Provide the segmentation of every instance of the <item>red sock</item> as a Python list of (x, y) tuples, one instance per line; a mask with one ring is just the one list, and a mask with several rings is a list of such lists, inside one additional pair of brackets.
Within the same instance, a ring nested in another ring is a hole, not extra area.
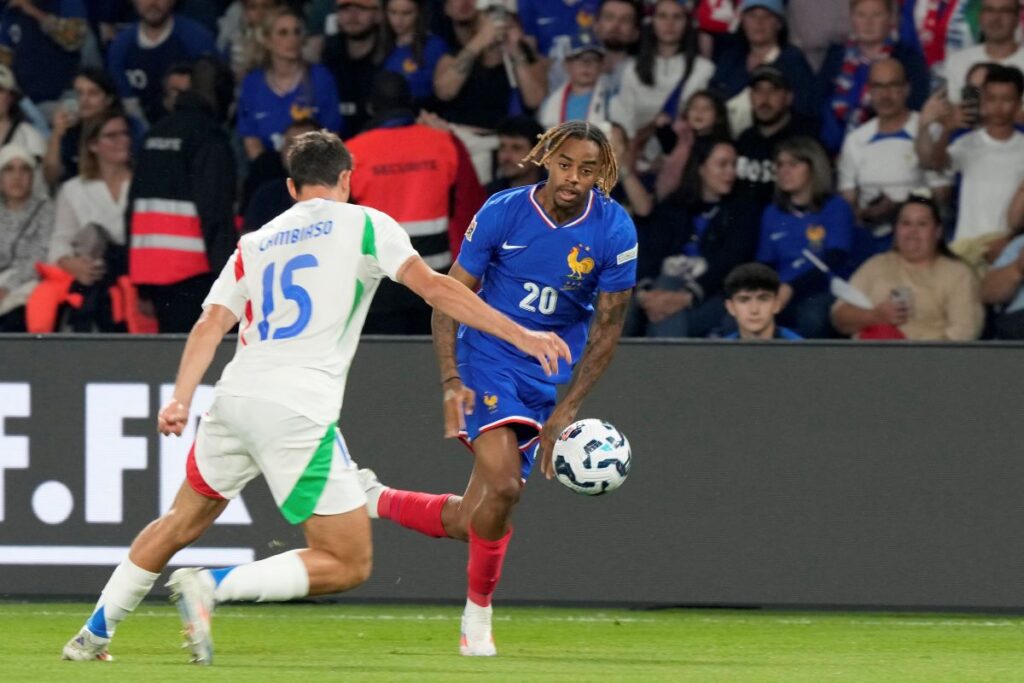
[(469, 560), (467, 565), (468, 583), (468, 598), (474, 603), (483, 607), (489, 607), (500, 576), (504, 559), (512, 533), (511, 529), (502, 538), (493, 541), (480, 538), (470, 525), (469, 532)]
[(380, 518), (389, 519), (402, 526), (436, 538), (449, 537), (442, 524), (441, 514), (443, 507), (452, 494), (432, 494), (387, 488), (382, 492), (378, 501), (378, 513)]

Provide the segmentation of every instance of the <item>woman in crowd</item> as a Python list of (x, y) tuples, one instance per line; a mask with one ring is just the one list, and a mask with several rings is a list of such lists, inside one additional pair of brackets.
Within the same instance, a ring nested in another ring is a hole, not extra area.
[(0, 332), (25, 332), (25, 303), (38, 281), (35, 263), (45, 261), (54, 223), (54, 206), (49, 199), (33, 196), (33, 184), (37, 163), (37, 157), (19, 144), (8, 144), (0, 149)]
[(236, 83), (240, 83), (248, 71), (256, 62), (259, 51), (259, 29), (267, 13), (280, 5), (280, 0), (236, 0), (226, 10), (221, 20), (217, 40), (217, 47), (226, 57), (235, 79)]
[[(79, 171), (79, 151), (83, 127), (95, 122), (108, 113), (123, 113), (123, 107), (112, 78), (103, 70), (92, 67), (84, 67), (76, 75), (73, 82), (75, 97), (73, 104), (67, 103), (60, 107), (54, 115), (52, 131), (43, 160), (43, 171), (46, 181), (52, 186), (76, 176)], [(141, 140), (145, 126), (139, 119), (128, 117), (134, 144)]]
[(803, 53), (788, 42), (785, 23), (785, 11), (782, 0), (744, 0), (741, 7), (739, 32), (730, 40), (723, 40), (716, 44), (715, 55), (716, 71), (710, 85), (727, 99), (733, 133), (738, 135), (752, 123), (749, 98), (746, 91), (751, 73), (759, 66), (770, 65), (782, 72), (789, 83), (793, 84), (793, 110), (802, 116), (813, 118), (818, 116), (817, 99), (813, 89), (814, 75)]
[(748, 202), (743, 202), (734, 195), (737, 153), (733, 142), (726, 138), (704, 137), (696, 140), (680, 189), (656, 208), (649, 225), (640, 229), (638, 276), (646, 279), (648, 286), (638, 289), (636, 300), (641, 327), (645, 320), (647, 337), (705, 337), (719, 329), (726, 317), (722, 288), (725, 277), (734, 267), (753, 259), (758, 239), (756, 209)]
[(691, 94), (706, 87), (716, 68), (711, 62), (698, 54), (697, 43), (697, 27), (689, 15), (688, 4), (679, 0), (657, 0), (652, 21), (644, 31), (636, 59), (625, 67), (620, 92), (612, 102), (610, 118), (623, 124), (631, 134), (653, 124), (671, 96), (680, 101), (687, 101)]
[(660, 201), (678, 189), (695, 140), (704, 137), (732, 139), (726, 108), (721, 98), (710, 90), (700, 90), (693, 94), (677, 117), (669, 125), (658, 128), (658, 137), (666, 153), (659, 168), (655, 188), (656, 196)]
[(435, 109), (433, 79), (437, 64), (448, 51), (445, 41), (429, 33), (427, 26), (427, 7), (424, 0), (386, 0), (385, 5), (386, 20), (383, 27), (383, 39), (380, 46), (383, 53), (383, 68), (401, 74), (408, 81), (416, 108)]
[(20, 105), (22, 95), (11, 69), (4, 65), (0, 65), (0, 147), (12, 144), (20, 147), (31, 155), (35, 161), (33, 165), (35, 177), (33, 184), (33, 192), (38, 195), (47, 194), (44, 179), (38, 163), (46, 153), (46, 141), (36, 128), (31, 125), (22, 112)]
[(304, 27), (302, 14), (288, 7), (282, 7), (268, 12), (261, 28), (261, 50), (260, 67), (252, 71), (244, 80), (239, 100), (237, 133), (242, 138), (247, 158), (254, 159), (266, 150), (280, 149), (284, 131), (292, 122), (306, 118), (316, 118), (328, 130), (339, 131), (342, 123), (336, 86), (333, 78), (327, 69), (319, 64), (306, 64), (302, 55)]
[(831, 154), (839, 151), (846, 134), (864, 123), (873, 116), (868, 87), (869, 72), (872, 64), (880, 59), (891, 58), (900, 62), (904, 67), (910, 88), (908, 103), (911, 109), (918, 110), (927, 98), (930, 79), (927, 66), (919, 51), (894, 41), (891, 37), (895, 26), (896, 0), (854, 0), (851, 4), (851, 36), (845, 45), (834, 44), (830, 47), (818, 76), (818, 97), (823, 106), (822, 119), (822, 139)]
[(821, 338), (830, 336), (829, 310), (832, 302), (827, 279), (803, 252), (808, 251), (834, 271), (841, 273), (847, 267), (854, 234), (855, 220), (851, 206), (833, 190), (832, 170), (824, 149), (812, 138), (798, 136), (779, 143), (775, 159), (777, 175), (775, 201), (764, 210), (756, 259), (774, 268), (783, 282), (778, 298), (783, 308), (778, 318), (779, 323), (794, 330), (803, 338)]
[[(131, 136), (129, 124), (125, 116), (115, 112), (108, 112), (86, 126), (81, 143), (80, 174), (63, 184), (57, 199), (56, 219), (48, 259), (76, 278), (72, 290), (84, 295), (83, 307), (71, 311), (68, 322), (74, 331), (89, 332), (95, 327), (103, 331), (114, 331), (108, 287), (127, 271), (125, 212), (132, 175), (131, 164)], [(85, 253), (84, 244), (92, 244), (103, 253)]]
[(902, 206), (897, 219), (892, 250), (872, 257), (854, 273), (850, 283), (866, 295), (874, 307), (867, 310), (839, 300), (833, 307), (832, 316), (836, 329), (844, 334), (869, 338), (904, 338), (914, 340), (947, 340), (960, 341), (976, 339), (981, 331), (984, 318), (977, 281), (971, 269), (951, 253), (943, 240), (943, 230), (938, 207), (930, 198), (912, 195)]

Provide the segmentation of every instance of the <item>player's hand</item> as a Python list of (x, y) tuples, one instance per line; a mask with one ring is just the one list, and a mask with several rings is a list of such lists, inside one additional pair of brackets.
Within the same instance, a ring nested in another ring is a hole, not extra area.
[(158, 431), (163, 435), (181, 435), (189, 419), (189, 407), (172, 397), (158, 413)]
[(554, 471), (552, 455), (554, 443), (564, 429), (576, 419), (575, 411), (571, 411), (558, 406), (553, 412), (542, 428), (540, 436), (540, 442), (536, 458), (540, 471), (548, 480), (554, 476)]
[(472, 414), (475, 403), (475, 392), (464, 385), (460, 379), (455, 378), (445, 383), (444, 390), (443, 404), (445, 431), (444, 438), (458, 438), (460, 431), (466, 430), (465, 415)]
[(523, 352), (537, 359), (548, 377), (558, 372), (558, 359), (561, 358), (570, 363), (573, 361), (568, 347), (564, 341), (554, 333), (534, 331), (523, 329), (520, 341), (516, 343), (517, 348)]

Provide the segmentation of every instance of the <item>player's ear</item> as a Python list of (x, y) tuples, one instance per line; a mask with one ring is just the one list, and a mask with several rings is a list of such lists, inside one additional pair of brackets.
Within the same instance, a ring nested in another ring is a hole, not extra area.
[(348, 201), (350, 196), (351, 188), (351, 178), (352, 170), (343, 170), (339, 175), (337, 184), (341, 197), (341, 201)]
[(286, 180), (286, 185), (290, 196), (292, 197), (293, 201), (298, 201), (298, 191), (296, 187), (292, 178), (288, 177)]

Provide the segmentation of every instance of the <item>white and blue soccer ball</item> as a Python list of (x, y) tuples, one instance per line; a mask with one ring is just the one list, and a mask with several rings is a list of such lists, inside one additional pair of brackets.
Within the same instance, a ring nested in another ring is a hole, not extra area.
[(599, 419), (583, 419), (567, 426), (555, 442), (553, 449), (553, 464), (557, 480), (574, 492), (585, 495), (601, 495), (617, 489), (627, 479), (631, 466), (631, 450), (626, 437), (610, 423)]

